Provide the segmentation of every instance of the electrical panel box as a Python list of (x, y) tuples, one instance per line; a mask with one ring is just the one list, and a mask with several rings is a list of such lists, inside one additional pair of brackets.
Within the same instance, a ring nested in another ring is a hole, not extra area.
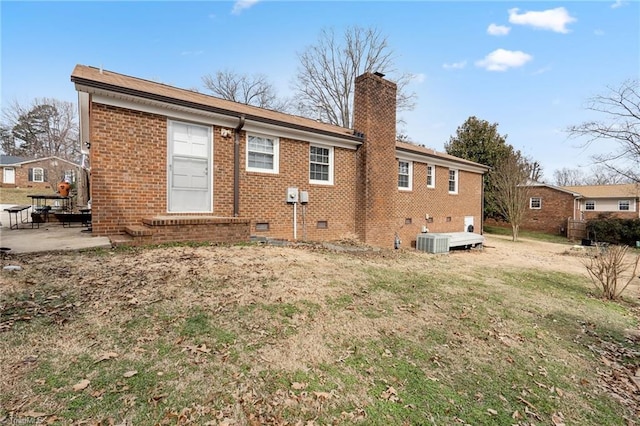
[(286, 202), (289, 203), (298, 203), (298, 188), (294, 187), (290, 187), (287, 189)]
[(309, 201), (309, 195), (307, 191), (300, 191), (300, 203), (305, 204), (307, 204)]

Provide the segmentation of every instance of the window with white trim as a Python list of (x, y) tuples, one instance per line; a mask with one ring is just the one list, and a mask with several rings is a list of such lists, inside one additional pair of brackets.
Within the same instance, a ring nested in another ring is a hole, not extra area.
[(246, 167), (247, 171), (251, 171), (276, 174), (279, 170), (279, 139), (262, 135), (248, 134), (247, 140)]
[(530, 209), (541, 209), (541, 198), (539, 197), (531, 197), (530, 200)]
[(449, 169), (449, 173), (448, 190), (450, 194), (457, 194), (458, 192), (458, 170), (453, 169)]
[(398, 188), (401, 190), (412, 190), (412, 162), (399, 160), (398, 165)]
[(333, 184), (333, 170), (334, 166), (333, 155), (333, 147), (324, 147), (311, 145), (309, 153), (309, 175), (310, 183), (321, 184)]
[(430, 188), (435, 188), (435, 167), (431, 165), (427, 165), (427, 187)]
[(621, 211), (629, 211), (630, 209), (630, 204), (629, 200), (620, 200), (618, 203), (618, 209)]
[(585, 202), (585, 210), (595, 210), (595, 201), (591, 200)]
[(33, 168), (32, 171), (32, 181), (35, 182), (44, 182), (44, 169), (42, 168)]

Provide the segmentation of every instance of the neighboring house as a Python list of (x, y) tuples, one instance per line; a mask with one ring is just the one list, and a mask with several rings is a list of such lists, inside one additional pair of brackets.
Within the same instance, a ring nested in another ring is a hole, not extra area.
[(538, 182), (530, 184), (529, 191), (528, 210), (524, 220), (521, 225), (521, 229), (556, 234), (566, 235), (567, 223), (568, 219), (575, 219), (578, 217), (577, 202), (576, 200), (580, 197), (579, 193), (563, 187), (560, 187)]
[[(529, 184), (529, 208), (525, 219), (521, 225), (521, 229), (556, 234), (566, 235), (568, 220), (579, 221), (588, 220), (603, 216), (623, 218), (640, 218), (640, 184), (581, 186), (555, 186), (538, 182)], [(495, 224), (506, 226), (508, 224), (487, 221), (488, 224)]]
[(0, 186), (7, 188), (24, 188), (45, 189), (56, 188), (57, 183), (63, 180), (67, 180), (71, 183), (75, 182), (77, 178), (80, 166), (72, 162), (55, 156), (43, 158), (28, 158), (2, 155), (0, 158), (0, 168), (2, 169)]
[(483, 174), (489, 170), (486, 166), (411, 144), (396, 142), (396, 85), (377, 74), (368, 73), (356, 78), (353, 130), (300, 117), (237, 103), (92, 67), (77, 65), (70, 77), (79, 93), (81, 139), (83, 151), (89, 155), (91, 166), (92, 229), (94, 235), (128, 234), (145, 242), (186, 241), (246, 241), (251, 236), (291, 240), (332, 240), (349, 237), (376, 246), (393, 247), (397, 235), (405, 247), (415, 244), (416, 236), (426, 228), (431, 232), (447, 232), (482, 229)]
[(617, 185), (572, 186), (564, 187), (565, 189), (579, 193), (578, 204), (577, 209), (579, 213), (578, 219), (588, 220), (603, 216), (627, 219), (635, 219), (640, 218), (640, 184), (619, 184)]

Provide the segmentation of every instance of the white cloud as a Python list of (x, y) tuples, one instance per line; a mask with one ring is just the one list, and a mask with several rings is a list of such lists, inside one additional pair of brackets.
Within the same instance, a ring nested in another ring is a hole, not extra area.
[(505, 71), (510, 68), (520, 67), (534, 58), (532, 56), (521, 51), (511, 51), (503, 49), (498, 49), (488, 54), (483, 60), (476, 61), (476, 66), (483, 68), (489, 71)]
[(236, 15), (240, 14), (243, 10), (248, 9), (257, 3), (258, 3), (259, 0), (237, 0), (234, 5), (231, 13)]
[(621, 0), (616, 0), (611, 6), (611, 8), (617, 8), (628, 5), (627, 4), (627, 1)]
[(182, 51), (180, 54), (180, 55), (185, 56), (198, 56), (204, 53), (203, 49), (198, 51)]
[(600, 29), (596, 29), (595, 31), (594, 29), (594, 35), (598, 36), (602, 36), (606, 33), (604, 31)]
[(487, 29), (487, 33), (491, 35), (498, 36), (507, 35), (510, 31), (511, 27), (498, 25), (491, 23)]
[(462, 69), (466, 67), (467, 63), (466, 59), (465, 61), (455, 62), (456, 63), (446, 64), (448, 63), (443, 64), (443, 68), (446, 69)]
[(563, 7), (553, 9), (549, 9), (544, 11), (531, 11), (520, 14), (518, 13), (519, 9), (515, 8), (509, 10), (509, 22), (513, 24), (526, 25), (539, 29), (549, 30), (560, 33), (568, 33), (569, 31), (565, 26), (569, 24), (577, 21), (577, 19), (569, 15), (568, 11)]

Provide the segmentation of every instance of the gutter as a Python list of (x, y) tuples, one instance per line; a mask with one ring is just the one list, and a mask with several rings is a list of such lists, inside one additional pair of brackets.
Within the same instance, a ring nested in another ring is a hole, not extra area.
[(233, 216), (238, 218), (239, 214), (239, 161), (240, 153), (239, 149), (240, 145), (240, 131), (243, 127), (245, 123), (245, 115), (243, 114), (239, 116), (239, 122), (235, 129), (234, 136), (234, 197)]

